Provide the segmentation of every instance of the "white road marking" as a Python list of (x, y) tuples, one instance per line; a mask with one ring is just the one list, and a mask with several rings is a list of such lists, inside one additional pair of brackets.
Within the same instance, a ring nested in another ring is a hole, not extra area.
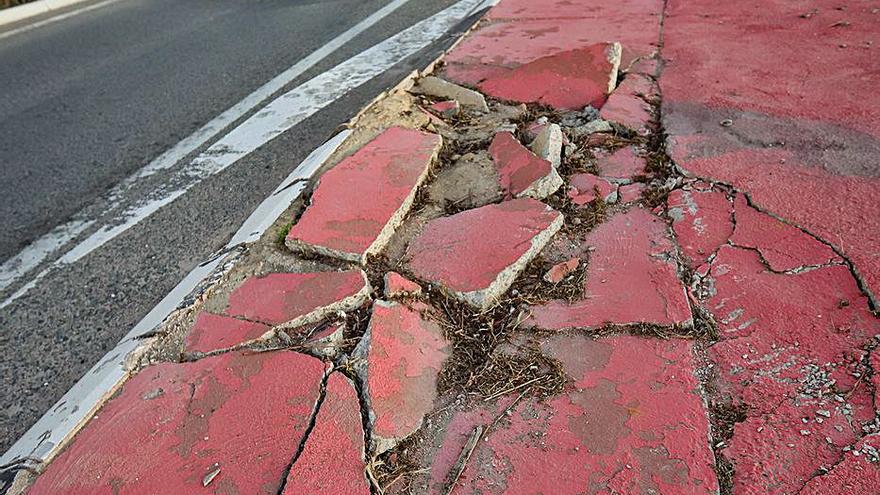
[(66, 19), (100, 8), (119, 1), (121, 0), (105, 0), (100, 2), (75, 10), (61, 14), (11, 30), (1, 33), (0, 34), (0, 39), (3, 39), (51, 24)]
[[(147, 341), (138, 339), (154, 329), (208, 276), (227, 258), (220, 255), (197, 267), (190, 273), (44, 415), (0, 458), (1, 465), (26, 456), (46, 461), (55, 455), (57, 449), (79, 426), (87, 421), (104, 400), (122, 384), (127, 375), (125, 362), (128, 356)], [(262, 135), (265, 142), (319, 110), (357, 86), (354, 81), (364, 82), (428, 45), (488, 2), (478, 0), (461, 0), (452, 6), (344, 62), (326, 74), (316, 77), (299, 88), (280, 97), (265, 108), (290, 113), (289, 119), (279, 119), (277, 115), (263, 112), (241, 124), (234, 132), (244, 128)], [(227, 245), (227, 249), (256, 240), (301, 193), (305, 185), (296, 181), (312, 177), (331, 154), (347, 137), (350, 131), (344, 131), (310, 154), (248, 218)], [(218, 167), (227, 167), (236, 161), (222, 153), (212, 157), (199, 156), (204, 160), (194, 160), (191, 164), (199, 165), (194, 172), (216, 173)], [(229, 149), (230, 154), (239, 158), (259, 146), (259, 141), (241, 130), (231, 142), (241, 147)], [(374, 74), (366, 79), (356, 72), (356, 67)], [(321, 86), (323, 84), (338, 84), (343, 91)], [(380, 71), (379, 64), (386, 64)]]
[[(286, 70), (256, 90), (232, 107), (228, 109), (113, 188), (109, 194), (109, 204), (104, 211), (109, 211), (121, 205), (126, 197), (126, 192), (138, 182), (159, 172), (172, 167), (295, 79), (344, 45), (356, 36), (374, 25), (410, 0), (393, 0), (377, 11), (339, 35)], [(98, 219), (89, 217), (81, 211), (70, 221), (55, 228), (26, 247), (16, 255), (0, 265), (0, 292), (30, 272), (93, 225)], [(114, 222), (119, 227), (113, 227), (101, 235), (105, 242), (138, 222), (168, 202), (159, 201), (152, 208), (148, 206), (138, 211), (129, 211), (123, 220)], [(77, 246), (74, 253), (66, 257), (66, 262), (78, 259), (85, 254), (86, 246)], [(20, 289), (0, 304), (0, 310), (28, 291)], [(42, 272), (36, 276), (41, 278), (46, 274)], [(97, 4), (88, 8), (96, 8)]]

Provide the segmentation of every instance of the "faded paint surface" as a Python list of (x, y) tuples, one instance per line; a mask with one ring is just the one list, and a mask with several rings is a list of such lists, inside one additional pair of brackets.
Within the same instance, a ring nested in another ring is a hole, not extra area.
[(698, 267), (707, 261), (723, 244), (727, 243), (733, 232), (733, 206), (723, 191), (714, 191), (710, 189), (702, 190), (698, 187), (686, 187), (670, 192), (667, 203), (667, 212), (672, 221), (677, 240), (685, 256), (690, 262), (692, 267)]
[(604, 179), (589, 173), (579, 173), (571, 176), (569, 180), (570, 188), (569, 186), (568, 196), (575, 205), (582, 206), (586, 205), (600, 198), (605, 202), (614, 202), (617, 197), (617, 186)]
[[(128, 381), (117, 396), (106, 404), (32, 487), (29, 494), (203, 493), (277, 495), (286, 468), (298, 448), (318, 398), (324, 367), (317, 359), (290, 352), (273, 352), (259, 354), (229, 353), (184, 364), (167, 363), (149, 367)], [(218, 468), (219, 472), (207, 487), (203, 487), (203, 479)]]
[(556, 301), (532, 308), (532, 324), (541, 328), (557, 330), (569, 328), (595, 328), (610, 324), (621, 325), (639, 323), (648, 323), (662, 325), (683, 325), (691, 323), (692, 315), (685, 291), (676, 274), (676, 264), (670, 256), (674, 248), (663, 221), (642, 208), (636, 208), (616, 215), (590, 232), (585, 242), (595, 248), (589, 261), (585, 283), (585, 298), (572, 304)]
[(264, 324), (236, 319), (231, 317), (203, 312), (197, 316), (192, 328), (185, 338), (185, 351), (190, 352), (200, 352), (205, 353), (216, 350), (232, 347), (260, 337), (269, 331), (270, 327)]
[(609, 154), (602, 153), (597, 155), (597, 166), (599, 170), (599, 175), (609, 179), (627, 180), (639, 175), (645, 175), (645, 159), (639, 154), (639, 149), (633, 146), (627, 146)]

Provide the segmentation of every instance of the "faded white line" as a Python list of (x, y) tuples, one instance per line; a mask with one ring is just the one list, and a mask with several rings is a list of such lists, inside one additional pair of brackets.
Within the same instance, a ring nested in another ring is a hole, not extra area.
[(366, 82), (429, 45), (465, 17), (482, 0), (462, 0), (456, 4), (418, 23), (330, 69), (277, 98), (223, 137), (185, 166), (173, 173), (171, 184), (184, 184), (173, 189), (155, 191), (153, 198), (143, 201), (128, 209), (121, 215), (119, 224), (103, 227), (81, 242), (58, 261), (68, 264), (75, 262), (124, 232), (205, 179), (222, 171), (242, 158)]
[(105, 0), (92, 5), (54, 16), (43, 20), (1, 33), (0, 34), (0, 39), (4, 39), (9, 37), (29, 31), (73, 17), (108, 5), (121, 0)]
[[(126, 360), (130, 353), (146, 342), (137, 338), (155, 329), (204, 280), (225, 260), (225, 256), (219, 255), (196, 267), (131, 330), (126, 336), (91, 369), (0, 458), (0, 465), (28, 457), (43, 460), (51, 458), (65, 439), (90, 417), (103, 400), (119, 386), (127, 375)], [(311, 178), (323, 164), (352, 132), (346, 129), (311, 153), (248, 218), (227, 245), (227, 249), (233, 248), (242, 243), (256, 241), (262, 234), (301, 193), (306, 184), (287, 187), (299, 180)]]
[[(110, 211), (123, 203), (127, 191), (136, 183), (159, 172), (172, 167), (285, 86), (357, 36), (406, 4), (410, 0), (394, 0), (296, 63), (206, 124), (198, 130), (133, 174), (111, 190), (105, 211)], [(98, 221), (80, 212), (70, 221), (55, 228), (29, 245), (16, 255), (0, 265), (0, 292), (30, 272)], [(102, 236), (111, 238), (132, 226), (156, 210), (148, 207), (143, 209), (140, 217), (130, 212), (124, 220)], [(20, 289), (0, 304), (0, 310), (28, 291)], [(84, 248), (80, 249), (72, 258), (79, 259)], [(165, 204), (160, 201), (153, 207), (158, 208)], [(42, 278), (43, 272), (37, 276)]]

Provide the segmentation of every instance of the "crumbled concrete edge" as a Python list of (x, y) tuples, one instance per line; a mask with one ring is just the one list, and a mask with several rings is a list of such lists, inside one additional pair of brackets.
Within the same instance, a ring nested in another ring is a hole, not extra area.
[(427, 76), (419, 80), (418, 84), (412, 87), (409, 91), (415, 94), (431, 96), (447, 99), (451, 99), (456, 101), (463, 106), (467, 106), (488, 114), (489, 109), (486, 101), (484, 95), (478, 92), (450, 82), (435, 76)]
[(564, 214), (557, 212), (557, 216), (548, 227), (532, 238), (531, 245), (520, 258), (500, 272), (487, 289), (466, 292), (450, 291), (451, 294), (459, 298), (477, 309), (484, 310), (491, 308), (510, 287), (519, 275), (526, 267), (543, 249), (564, 224)]
[(550, 162), (554, 169), (558, 169), (561, 165), (561, 161), (563, 142), (563, 136), (561, 128), (558, 124), (553, 123), (544, 126), (533, 140), (530, 146), (531, 150), (538, 156)]
[(612, 65), (612, 69), (610, 73), (608, 89), (607, 93), (609, 94), (613, 92), (617, 85), (617, 81), (620, 68), (622, 49), (620, 42), (612, 42), (606, 51), (607, 60)]
[(352, 311), (359, 308), (369, 301), (372, 289), (366, 273), (362, 270), (359, 271), (365, 284), (357, 293), (325, 306), (316, 309), (306, 314), (284, 323), (274, 326), (272, 329), (257, 340), (261, 340), (277, 336), (278, 331), (291, 329), (318, 322), (335, 313)]
[(439, 134), (435, 134), (438, 139), (424, 169), (414, 184), (412, 188), (404, 200), (387, 222), (371, 245), (365, 251), (360, 260), (362, 264), (366, 265), (368, 256), (379, 254), (387, 245), (391, 240), (394, 234), (401, 225), (412, 207), (419, 190), (430, 174), (434, 164), (436, 162), (443, 144), (443, 138)]
[(517, 195), (518, 198), (524, 197), (528, 197), (541, 200), (551, 195), (559, 189), (565, 183), (556, 168), (551, 163), (551, 169), (549, 174), (535, 181), (526, 189)]

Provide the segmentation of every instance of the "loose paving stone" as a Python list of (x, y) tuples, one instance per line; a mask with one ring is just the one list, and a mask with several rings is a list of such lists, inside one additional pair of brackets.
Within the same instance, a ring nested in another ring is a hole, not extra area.
[(653, 114), (651, 105), (645, 101), (641, 95), (646, 92), (652, 93), (652, 88), (647, 77), (636, 75), (629, 75), (608, 98), (600, 111), (600, 117), (605, 120), (619, 124), (641, 135), (648, 135), (652, 127)]
[(574, 258), (567, 261), (559, 263), (550, 268), (544, 276), (544, 280), (550, 283), (558, 283), (578, 268), (580, 261), (578, 258)]
[(249, 278), (230, 295), (228, 305), (225, 311), (227, 315), (239, 317), (283, 328), (292, 328), (319, 321), (329, 314), (357, 309), (368, 300), (371, 289), (365, 273), (361, 269), (337, 272), (275, 273)]
[(622, 181), (630, 181), (633, 177), (645, 174), (645, 159), (639, 155), (639, 149), (633, 146), (629, 146), (620, 149), (610, 154), (600, 154), (597, 158), (597, 166), (599, 170), (599, 175), (609, 180)]
[(299, 495), (331, 493), (341, 495), (370, 495), (370, 490), (366, 475), (364, 434), (358, 396), (353, 384), (340, 372), (330, 374), (326, 387), (326, 395), (318, 411), (314, 427), (308, 437), (301, 453), (292, 466), (284, 488), (283, 495)]
[(715, 388), (718, 400), (746, 407), (748, 418), (736, 425), (733, 436), (723, 453), (734, 465), (734, 493), (777, 494), (797, 492), (822, 465), (831, 466), (847, 446), (856, 441), (863, 425), (874, 420), (875, 413), (871, 391), (857, 384), (866, 371), (861, 363), (865, 354), (863, 349), (880, 330), (880, 323), (868, 310), (867, 301), (845, 266), (831, 266), (793, 274), (772, 273), (763, 265), (757, 251), (723, 245), (712, 263), (708, 275), (712, 280), (715, 292), (703, 302), (714, 315), (721, 341), (708, 350), (718, 372)]
[(269, 332), (272, 327), (259, 323), (242, 320), (226, 316), (202, 312), (197, 316), (192, 328), (185, 338), (184, 348), (186, 352), (192, 352), (207, 353), (213, 351), (230, 348), (259, 338)]
[(706, 262), (720, 247), (726, 243), (733, 233), (733, 206), (724, 192), (711, 190), (703, 191), (693, 188), (677, 189), (669, 193), (667, 213), (673, 222), (673, 228), (684, 255), (691, 263), (692, 267), (697, 267)]
[(467, 106), (483, 112), (489, 111), (485, 98), (482, 94), (472, 90), (433, 76), (428, 76), (419, 80), (418, 84), (411, 89), (409, 92), (454, 100), (463, 106)]
[(635, 183), (618, 186), (619, 201), (624, 204), (639, 200), (647, 189), (646, 185), (642, 183)]
[(318, 359), (292, 352), (248, 354), (232, 352), (187, 363), (163, 363), (146, 368), (124, 384), (120, 392), (103, 407), (38, 479), (29, 494), (136, 493), (231, 493), (277, 494), (286, 470), (304, 436), (319, 395), (325, 368)]
[(499, 174), (501, 187), (508, 199), (514, 197), (531, 197), (537, 199), (543, 199), (557, 190), (563, 183), (562, 179), (549, 161), (540, 158), (526, 148), (510, 132), (499, 132), (495, 136), (490, 146), (489, 150)]
[(432, 410), (436, 398), (438, 375), (451, 350), (439, 325), (421, 314), (431, 309), (422, 303), (409, 306), (400, 303), (375, 301), (367, 336), (367, 387), (371, 410), (372, 435), (374, 455), (386, 451), (414, 432), (421, 426), (424, 416)]
[(460, 106), (458, 100), (445, 100), (447, 101), (442, 101), (431, 104), (429, 107), (432, 111), (445, 116), (452, 116), (457, 115), (460, 111)]
[(367, 256), (381, 251), (412, 205), (418, 186), (424, 181), (441, 145), (440, 136), (409, 129), (394, 127), (385, 131), (358, 151), (322, 175), (311, 199), (311, 203), (297, 223), (290, 230), (285, 242), (291, 249), (315, 253), (351, 261), (365, 262)]
[(396, 272), (388, 272), (384, 277), (384, 282), (385, 286), (384, 293), (386, 298), (390, 298), (412, 296), (421, 294), (422, 290), (419, 285)]
[(597, 176), (587, 173), (579, 173), (571, 176), (569, 181), (570, 185), (568, 193), (569, 197), (575, 205), (582, 206), (586, 205), (594, 201), (598, 198), (607, 203), (613, 203), (617, 201), (617, 186)]
[(453, 295), (477, 308), (486, 308), (494, 304), (510, 286), (518, 275), (561, 227), (563, 222), (563, 215), (535, 199), (523, 198), (481, 207), (430, 221), (408, 248), (409, 269), (418, 278), (444, 287)]
[(618, 214), (589, 232), (584, 243), (594, 247), (587, 269), (583, 300), (572, 303), (553, 301), (532, 308), (531, 325), (554, 331), (569, 328), (595, 329), (609, 324), (620, 325), (644, 323), (668, 326), (686, 326), (692, 323), (692, 315), (684, 288), (677, 276), (677, 267), (673, 257), (675, 249), (663, 221), (642, 208), (633, 208), (627, 212)]
[(535, 137), (530, 145), (533, 152), (538, 156), (550, 162), (556, 170), (561, 164), (561, 154), (564, 140), (564, 136), (559, 125), (555, 124), (546, 124), (537, 128)]
[[(549, 357), (559, 360), (573, 381), (560, 396), (544, 401), (528, 398), (516, 404), (508, 415), (487, 406), (456, 414), (432, 463), (432, 486), (437, 487), (447, 476), (449, 461), (461, 452), (464, 434), (469, 434), (474, 423), (488, 427), (497, 416), (502, 418), (477, 445), (452, 494), (535, 494), (617, 493), (698, 494), (716, 493), (718, 489), (709, 437), (708, 421), (694, 373), (695, 364), (692, 341), (651, 339), (629, 336), (621, 336), (595, 340), (582, 336), (561, 336), (549, 340), (542, 347)], [(510, 402), (501, 402), (502, 409)]]
[(570, 50), (539, 58), (498, 75), (488, 77), (481, 81), (478, 86), (481, 91), (496, 98), (523, 103), (537, 103), (560, 109), (579, 110), (588, 105), (598, 108), (602, 106), (608, 95), (615, 88), (621, 53), (620, 43), (600, 43), (586, 47)]
[(736, 224), (731, 241), (734, 245), (757, 249), (772, 270), (779, 271), (792, 270), (803, 267), (824, 265), (834, 262), (839, 263), (843, 261), (830, 247), (795, 227), (784, 223), (750, 206), (743, 194), (737, 194), (734, 200)]
[(799, 493), (805, 495), (843, 495), (876, 493), (880, 484), (880, 440), (880, 434), (873, 434), (865, 437), (856, 444), (853, 450), (844, 454), (842, 461), (834, 466), (830, 472), (816, 476)]

